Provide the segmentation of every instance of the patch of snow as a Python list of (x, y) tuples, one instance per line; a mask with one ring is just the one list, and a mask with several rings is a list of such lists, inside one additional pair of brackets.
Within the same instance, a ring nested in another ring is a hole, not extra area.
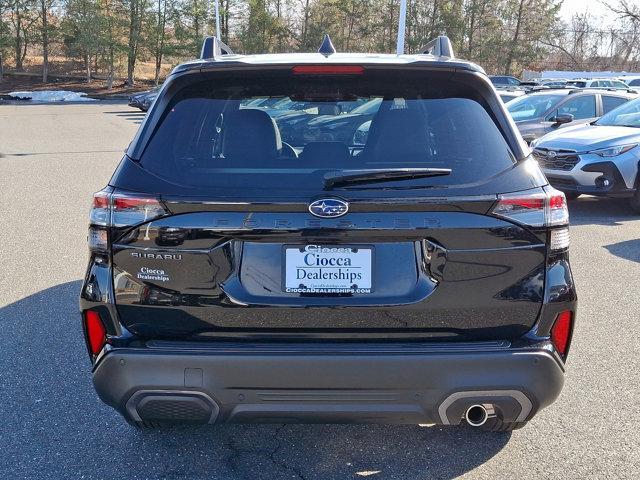
[(9, 93), (8, 95), (17, 99), (29, 99), (33, 102), (87, 102), (96, 101), (96, 99), (86, 97), (86, 93), (60, 90), (56, 91), (48, 91), (44, 90), (42, 91), (18, 91)]

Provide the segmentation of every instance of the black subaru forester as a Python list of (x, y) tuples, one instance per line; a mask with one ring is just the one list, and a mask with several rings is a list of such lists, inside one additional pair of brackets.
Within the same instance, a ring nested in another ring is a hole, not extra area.
[(215, 423), (243, 421), (427, 423), (454, 425), (463, 422), (495, 432), (519, 428), (559, 396), (576, 313), (576, 293), (568, 260), (568, 209), (563, 194), (549, 186), (481, 67), (454, 58), (447, 37), (439, 37), (420, 55), (338, 54), (329, 48), (313, 54), (235, 55), (218, 40), (206, 39), (201, 60), (179, 65), (170, 76), (107, 187), (94, 195), (89, 228), (90, 259), (80, 299), (86, 344), (93, 364), (93, 382), (100, 398), (137, 427), (174, 423)]

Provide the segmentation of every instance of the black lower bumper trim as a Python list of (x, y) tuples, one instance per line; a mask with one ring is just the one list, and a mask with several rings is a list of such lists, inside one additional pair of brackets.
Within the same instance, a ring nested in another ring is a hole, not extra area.
[(130, 420), (176, 421), (210, 423), (258, 421), (344, 423), (424, 423), (457, 424), (470, 404), (492, 403), (505, 421), (523, 421), (554, 401), (563, 386), (563, 367), (548, 350), (510, 349), (479, 351), (433, 351), (429, 353), (390, 353), (334, 354), (257, 352), (242, 354), (161, 351), (146, 349), (121, 349), (108, 353), (94, 371), (93, 381), (100, 398)]

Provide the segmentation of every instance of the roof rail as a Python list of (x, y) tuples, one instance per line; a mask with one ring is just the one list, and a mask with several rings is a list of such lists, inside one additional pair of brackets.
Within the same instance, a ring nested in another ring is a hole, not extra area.
[(200, 57), (201, 60), (211, 59), (215, 60), (220, 57), (224, 55), (233, 55), (234, 53), (229, 46), (220, 40), (215, 37), (205, 37), (202, 47)]
[(446, 57), (453, 59), (455, 57), (450, 39), (445, 35), (440, 35), (426, 44), (425, 46), (419, 49), (419, 53), (426, 54), (430, 54), (435, 56), (439, 56)]
[(625, 88), (627, 89), (621, 88), (606, 88), (607, 91), (620, 92), (634, 93), (638, 93), (636, 89), (635, 91), (633, 88)]
[(558, 88), (565, 88), (563, 87), (551, 87), (543, 85), (534, 85), (529, 91), (533, 92), (540, 91), (544, 91)]

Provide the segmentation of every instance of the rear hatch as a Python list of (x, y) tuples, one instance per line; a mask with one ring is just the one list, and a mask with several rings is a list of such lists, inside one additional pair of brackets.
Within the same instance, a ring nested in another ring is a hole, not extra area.
[[(467, 75), (411, 69), (401, 72), (379, 68), (296, 69), (288, 68), (219, 73), (180, 87), (168, 98), (160, 98), (138, 140), (149, 139), (131, 158), (126, 157), (113, 178), (113, 227), (111, 235), (115, 299), (122, 323), (134, 333), (152, 338), (208, 338), (382, 339), (421, 338), (455, 340), (516, 338), (532, 328), (542, 304), (546, 253), (546, 230), (526, 227), (492, 214), (499, 193), (532, 189), (546, 184), (535, 164), (516, 160), (513, 136), (496, 97), (483, 97), (482, 83)], [(345, 113), (370, 102), (375, 114)]]

